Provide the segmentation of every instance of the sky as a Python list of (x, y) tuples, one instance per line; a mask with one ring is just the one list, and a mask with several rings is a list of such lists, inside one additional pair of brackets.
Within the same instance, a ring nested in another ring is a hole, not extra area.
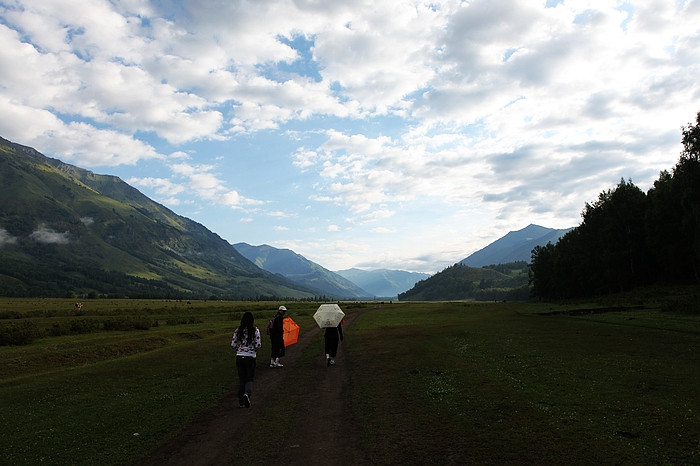
[(116, 175), (152, 199), (201, 224), (228, 241), (290, 249), (334, 272), (350, 268), (439, 272), (508, 233), (535, 224), (551, 228), (579, 226), (584, 206), (625, 178), (647, 192), (662, 170), (671, 170), (681, 155), (681, 127), (694, 121), (700, 107), (700, 0), (655, 0), (637, 1), (561, 0), (383, 1), (261, 0), (0, 0), (0, 136), (98, 174)]

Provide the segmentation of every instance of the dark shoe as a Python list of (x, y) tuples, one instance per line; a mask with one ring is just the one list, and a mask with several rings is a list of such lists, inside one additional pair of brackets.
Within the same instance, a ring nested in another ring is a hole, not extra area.
[(244, 400), (245, 406), (246, 408), (250, 408), (251, 406), (250, 398), (248, 394), (245, 394), (244, 396)]

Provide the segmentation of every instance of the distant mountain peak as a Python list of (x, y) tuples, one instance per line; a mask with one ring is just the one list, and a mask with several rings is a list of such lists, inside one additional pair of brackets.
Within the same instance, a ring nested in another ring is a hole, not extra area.
[(289, 249), (279, 249), (265, 244), (256, 246), (242, 242), (234, 244), (235, 248), (246, 258), (268, 272), (281, 275), (288, 279), (305, 286), (316, 290), (318, 294), (340, 299), (349, 299), (368, 298), (372, 295), (356, 284), (340, 275), (330, 271)]
[(396, 297), (401, 293), (412, 288), (417, 282), (429, 278), (430, 274), (397, 270), (392, 270), (383, 268), (369, 271), (355, 268), (337, 271), (338, 274), (352, 281), (365, 290), (371, 293), (373, 297), (390, 298)]
[(512, 231), (464, 259), (458, 263), (474, 267), (479, 267), (523, 261), (530, 263), (532, 250), (536, 246), (543, 246), (550, 242), (555, 243), (572, 228), (564, 229), (553, 229), (534, 224), (530, 224), (521, 230)]

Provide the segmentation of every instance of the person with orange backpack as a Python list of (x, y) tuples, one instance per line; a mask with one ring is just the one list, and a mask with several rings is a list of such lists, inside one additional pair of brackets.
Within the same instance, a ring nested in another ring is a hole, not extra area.
[(287, 310), (283, 305), (278, 307), (278, 312), (268, 324), (267, 333), (269, 334), (271, 342), (271, 353), (270, 368), (283, 367), (283, 364), (278, 360), (285, 355), (285, 347), (283, 337), (283, 323), (284, 315)]

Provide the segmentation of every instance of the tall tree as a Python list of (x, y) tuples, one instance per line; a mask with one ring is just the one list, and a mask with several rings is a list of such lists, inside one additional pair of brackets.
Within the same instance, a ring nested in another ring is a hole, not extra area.
[(593, 204), (586, 203), (582, 213), (583, 221), (579, 226), (560, 239), (556, 245), (533, 249), (530, 278), (536, 295), (546, 298), (555, 298), (602, 294), (630, 288), (653, 281), (660, 282), (693, 281), (700, 283), (700, 111), (695, 123), (682, 127), (683, 150), (672, 172), (662, 171), (658, 179), (646, 195), (629, 181), (622, 180), (614, 189), (602, 192)]
[(664, 281), (676, 280), (700, 282), (700, 111), (697, 115), (695, 125), (689, 124), (682, 128), (682, 139), (683, 149), (671, 175), (666, 171), (661, 172), (659, 179), (648, 193), (649, 204), (646, 220), (647, 235), (659, 272), (658, 279)]
[(555, 269), (556, 253), (555, 246), (549, 241), (545, 246), (536, 246), (532, 251), (529, 278), (533, 288), (533, 295), (543, 297), (556, 297), (558, 284), (555, 275)]
[(687, 253), (681, 243), (681, 214), (673, 178), (669, 172), (664, 170), (660, 174), (659, 178), (648, 192), (648, 206), (645, 218), (645, 229), (651, 257), (653, 262), (654, 277), (656, 281), (666, 282), (679, 279), (684, 275), (687, 275)]
[(592, 268), (586, 267), (588, 273), (594, 273), (593, 285), (595, 293), (618, 291), (643, 282), (647, 272), (646, 249), (644, 229), (644, 217), (646, 205), (646, 195), (630, 181), (626, 182), (623, 178), (615, 189), (601, 193), (595, 204), (587, 204), (582, 215), (583, 221), (581, 228), (588, 253), (587, 260), (592, 261)]
[(673, 174), (674, 193), (677, 197), (680, 216), (680, 228), (681, 238), (687, 254), (689, 271), (696, 281), (700, 281), (699, 277), (700, 253), (700, 111), (697, 115), (695, 125), (690, 124), (683, 128), (683, 150), (679, 161), (675, 166)]

